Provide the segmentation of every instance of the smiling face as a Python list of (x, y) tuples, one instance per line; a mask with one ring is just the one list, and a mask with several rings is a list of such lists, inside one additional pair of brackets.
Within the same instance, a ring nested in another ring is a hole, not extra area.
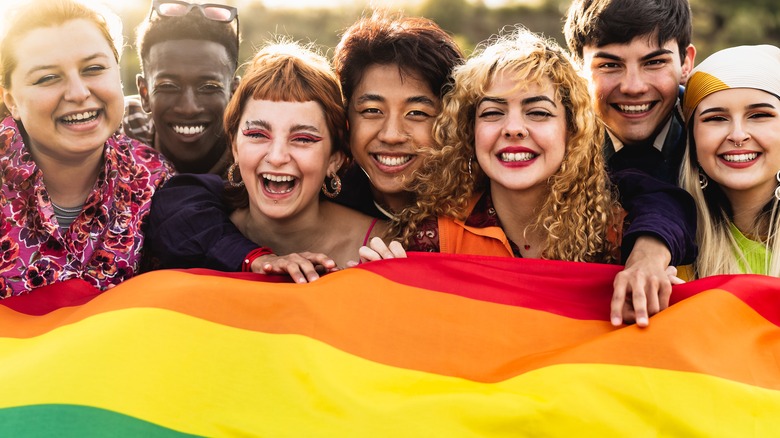
[(279, 102), (252, 99), (246, 102), (233, 148), (233, 153), (249, 196), (250, 215), (257, 214), (276, 219), (285, 219), (313, 209), (319, 201), (319, 192), (326, 176), (336, 172), (344, 158), (343, 153), (334, 151), (322, 108), (317, 102)]
[(626, 145), (630, 145), (650, 140), (660, 131), (671, 115), (678, 98), (679, 86), (684, 83), (692, 68), (695, 51), (692, 45), (687, 48), (684, 62), (681, 62), (678, 44), (673, 40), (667, 41), (662, 47), (658, 47), (655, 37), (639, 36), (625, 44), (614, 43), (599, 47), (588, 45), (583, 48), (583, 58), (584, 72), (588, 77), (597, 115), (603, 120), (611, 132)]
[(508, 191), (547, 190), (547, 180), (560, 169), (566, 149), (567, 129), (565, 110), (560, 99), (556, 98), (550, 81), (546, 79), (542, 85), (531, 84), (526, 88), (517, 88), (517, 78), (507, 73), (498, 73), (476, 108), (475, 135), (475, 147), (478, 163), (490, 180), (491, 192)]
[(356, 86), (348, 107), (348, 115), (350, 131), (350, 148), (356, 161), (370, 178), (376, 200), (394, 209), (401, 209), (410, 198), (410, 194), (403, 190), (404, 182), (409, 181), (421, 162), (415, 151), (421, 147), (433, 146), (432, 131), (433, 122), (440, 109), (440, 100), (430, 89), (426, 83), (413, 76), (400, 73), (397, 65), (372, 65), (365, 70), (360, 81)]
[(696, 109), (692, 118), (697, 157), (702, 170), (714, 181), (719, 184), (733, 205), (739, 196), (744, 200), (753, 199), (756, 205), (763, 205), (772, 196), (777, 185), (776, 175), (780, 168), (780, 101), (777, 97), (763, 91), (749, 88), (738, 88), (715, 92), (702, 100)]
[(206, 172), (217, 162), (226, 148), (222, 120), (223, 114), (232, 93), (233, 73), (227, 51), (224, 46), (216, 42), (203, 40), (173, 40), (158, 43), (151, 47), (145, 66), (145, 76), (138, 78), (139, 91), (145, 111), (151, 112), (155, 127), (155, 146), (174, 162), (177, 170), (184, 172)]
[(3, 97), (14, 118), (21, 121), (29, 137), (29, 146), (36, 160), (47, 159), (59, 161), (82, 161), (87, 156), (101, 156), (104, 143), (119, 127), (123, 113), (123, 98), (118, 65), (110, 45), (96, 25), (86, 19), (70, 20), (59, 26), (39, 28), (30, 31), (20, 39), (14, 50), (18, 63), (11, 75), (11, 87), (3, 92)]

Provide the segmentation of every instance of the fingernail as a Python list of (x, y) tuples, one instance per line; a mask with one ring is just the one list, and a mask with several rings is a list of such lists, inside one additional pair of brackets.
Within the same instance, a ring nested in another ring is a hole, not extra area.
[(617, 316), (615, 316), (611, 318), (611, 323), (612, 325), (617, 327), (622, 325), (622, 318)]
[(641, 317), (637, 319), (637, 324), (641, 326), (647, 326), (649, 321), (647, 317)]

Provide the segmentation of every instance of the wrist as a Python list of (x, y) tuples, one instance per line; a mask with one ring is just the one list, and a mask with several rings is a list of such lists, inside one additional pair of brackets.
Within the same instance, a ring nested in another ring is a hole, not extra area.
[(273, 254), (273, 252), (270, 248), (266, 247), (258, 247), (248, 253), (243, 262), (241, 266), (241, 272), (252, 272), (252, 264), (256, 259), (265, 255)]

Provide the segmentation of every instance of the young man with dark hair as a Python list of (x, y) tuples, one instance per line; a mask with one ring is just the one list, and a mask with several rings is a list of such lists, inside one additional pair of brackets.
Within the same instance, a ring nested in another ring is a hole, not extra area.
[(686, 141), (686, 135), (679, 109), (682, 87), (693, 67), (695, 50), (691, 42), (692, 27), (689, 0), (575, 0), (569, 9), (564, 31), (569, 48), (582, 64), (584, 72), (590, 81), (596, 112), (605, 123), (609, 133), (605, 147), (605, 154), (612, 171), (630, 168), (640, 169), (659, 179), (676, 184)]
[[(143, 73), (137, 76), (138, 98), (126, 98), (125, 132), (130, 136), (148, 143), (165, 155), (180, 173), (208, 173), (223, 174), (229, 164), (229, 149), (224, 136), (222, 118), (226, 106), (239, 81), (235, 74), (238, 64), (239, 41), (236, 9), (228, 6), (188, 4), (155, 0), (148, 18), (137, 28), (137, 47)], [(138, 110), (151, 114), (151, 120)]]
[[(672, 254), (667, 260), (673, 264), (688, 264), (695, 258), (694, 236), (696, 220), (692, 200), (685, 191), (676, 186), (680, 165), (685, 147), (685, 129), (678, 111), (682, 87), (693, 66), (695, 50), (691, 43), (691, 14), (688, 0), (574, 0), (568, 11), (564, 32), (570, 50), (583, 67), (583, 71), (589, 80), (596, 113), (606, 125), (608, 135), (605, 141), (604, 150), (608, 168), (620, 188), (621, 201), (630, 214), (633, 206), (642, 201), (654, 211), (640, 219), (649, 224), (648, 233), (637, 239), (648, 251), (634, 251), (628, 258), (639, 257), (638, 265), (656, 260), (659, 254)], [(642, 309), (642, 325), (646, 323), (644, 307), (649, 308), (651, 314), (665, 307), (671, 292), (670, 286), (656, 276), (641, 279), (627, 269), (616, 277), (612, 308), (612, 323), (618, 322), (621, 314), (631, 314), (633, 309)], [(681, 251), (653, 230), (671, 227), (687, 229), (685, 251)], [(645, 197), (637, 197), (636, 193), (644, 193)], [(659, 282), (667, 285), (658, 288)]]

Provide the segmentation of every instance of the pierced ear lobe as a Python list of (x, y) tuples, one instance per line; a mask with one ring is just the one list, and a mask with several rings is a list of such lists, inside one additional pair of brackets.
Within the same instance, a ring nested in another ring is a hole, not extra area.
[(337, 151), (331, 155), (330, 162), (328, 168), (328, 174), (337, 174), (342, 167), (345, 162), (346, 158), (345, 154), (341, 151)]

